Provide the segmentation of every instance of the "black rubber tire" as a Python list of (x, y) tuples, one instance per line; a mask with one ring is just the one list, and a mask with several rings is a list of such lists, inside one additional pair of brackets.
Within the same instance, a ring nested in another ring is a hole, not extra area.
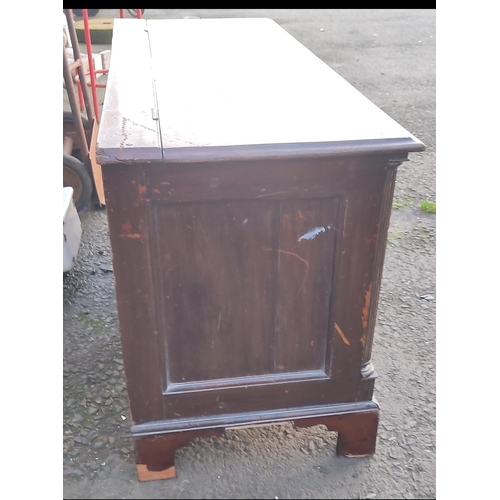
[[(137, 17), (137, 9), (127, 9), (127, 10), (131, 16), (136, 17)], [(141, 14), (144, 14), (145, 10), (146, 9), (139, 9), (141, 10)]]
[(91, 199), (93, 188), (92, 180), (83, 162), (72, 156), (66, 155), (63, 154), (63, 187), (71, 186), (74, 189), (73, 198), (77, 211), (79, 212), (88, 205)]
[[(74, 117), (72, 112), (70, 111), (63, 111), (63, 123), (68, 122), (75, 123)], [(85, 130), (90, 130), (90, 123), (88, 119), (85, 115), (82, 114), (81, 117), (83, 125)]]
[[(68, 130), (75, 131), (75, 121), (72, 112), (64, 111), (63, 114), (63, 137)], [(75, 141), (71, 155), (81, 161), (81, 154), (78, 142)], [(87, 131), (91, 129), (91, 125), (88, 119), (83, 115), (81, 115), (83, 127)]]
[[(101, 9), (88, 9), (88, 15), (89, 17), (93, 17), (97, 15), (100, 10)], [(73, 9), (73, 13), (77, 16), (79, 17), (83, 17), (82, 9)]]

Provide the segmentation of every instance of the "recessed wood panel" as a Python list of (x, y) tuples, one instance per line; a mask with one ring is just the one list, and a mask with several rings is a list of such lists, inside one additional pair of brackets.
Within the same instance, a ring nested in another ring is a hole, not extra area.
[(160, 344), (163, 350), (165, 366), (165, 391), (170, 392), (186, 392), (243, 384), (265, 384), (296, 380), (326, 378), (324, 372), (329, 318), (338, 199), (334, 198), (288, 201), (220, 202), (174, 205), (152, 205), (152, 251), (156, 262), (159, 305)]
[(164, 322), (164, 338), (169, 384), (264, 374), (269, 372), (270, 362), (268, 348), (273, 327), (271, 274), (273, 267), (273, 256), (260, 248), (273, 245), (273, 215), (268, 204), (250, 203), (213, 203), (154, 207), (155, 235), (157, 241)]
[(280, 242), (278, 257), (276, 319), (275, 368), (276, 372), (304, 370), (324, 370), (325, 366), (327, 340), (333, 273), (333, 267), (338, 206), (338, 198), (324, 198), (315, 200), (299, 200), (289, 201), (281, 203)]

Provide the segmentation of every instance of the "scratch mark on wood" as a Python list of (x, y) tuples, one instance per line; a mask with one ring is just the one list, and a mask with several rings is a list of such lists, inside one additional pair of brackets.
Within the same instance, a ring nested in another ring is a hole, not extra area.
[(360, 339), (360, 341), (364, 347), (365, 344), (366, 337), (365, 333), (363, 333)]
[(129, 221), (128, 221), (121, 225), (122, 231), (124, 231), (126, 233), (130, 233), (132, 227)]
[(166, 182), (160, 182), (161, 185), (170, 185), (170, 183), (165, 181)]
[[(278, 254), (282, 254), (291, 256), (295, 257), (305, 264), (305, 270), (303, 279), (299, 288), (296, 295), (297, 297), (300, 292), (304, 284), (308, 274), (309, 268), (309, 263), (305, 259), (301, 257), (296, 253), (291, 252), (279, 249), (277, 250)], [(275, 250), (271, 248), (263, 247), (264, 250), (269, 251), (275, 251)]]
[(124, 234), (120, 234), (120, 237), (124, 237), (128, 238), (137, 239), (141, 238), (142, 235), (138, 233), (126, 233)]
[(350, 343), (338, 325), (335, 322), (334, 328), (335, 326), (335, 329), (342, 339), (345, 344), (349, 346), (350, 344)]
[(260, 198), (265, 197), (278, 195), (283, 194), (287, 194), (291, 191), (283, 191), (281, 192), (277, 192), (262, 194), (257, 196), (257, 198)]
[(362, 320), (363, 328), (367, 329), (368, 320), (369, 308), (370, 304), (371, 294), (372, 285), (371, 282), (368, 288), (365, 293), (365, 300), (364, 305), (362, 311)]
[(365, 300), (364, 305), (362, 311), (362, 323), (364, 328), (368, 327), (367, 326), (368, 321), (368, 317), (370, 302), (372, 285), (371, 282), (368, 288), (365, 293)]
[(147, 191), (147, 187), (141, 184), (139, 184), (138, 187), (138, 191), (140, 195), (142, 195)]
[(128, 140), (128, 136), (126, 132), (125, 132), (127, 120), (129, 120), (127, 118), (123, 117), (122, 120), (122, 125), (121, 130), (122, 136), (122, 140), (119, 145), (119, 148), (122, 149), (124, 148), (125, 140), (126, 142)]
[(306, 218), (306, 216), (304, 216), (300, 210), (299, 210), (298, 214), (300, 219), (303, 220), (307, 219)]
[(346, 200), (345, 208), (344, 219), (343, 226), (343, 230), (342, 234), (345, 239), (345, 232), (347, 219), (348, 207), (348, 200)]
[(326, 231), (325, 227), (315, 227), (310, 230), (300, 237), (298, 238), (298, 242), (302, 241), (303, 240), (310, 240), (314, 239), (317, 235)]
[(218, 333), (220, 330), (221, 316), (221, 312), (219, 312), (218, 325)]

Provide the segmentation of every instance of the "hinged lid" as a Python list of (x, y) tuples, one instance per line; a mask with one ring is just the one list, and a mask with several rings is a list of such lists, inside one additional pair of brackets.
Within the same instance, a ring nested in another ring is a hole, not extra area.
[(271, 19), (229, 19), (115, 20), (111, 62), (98, 144), (98, 161), (103, 164), (119, 161), (195, 161), (286, 156), (421, 151), (425, 146)]

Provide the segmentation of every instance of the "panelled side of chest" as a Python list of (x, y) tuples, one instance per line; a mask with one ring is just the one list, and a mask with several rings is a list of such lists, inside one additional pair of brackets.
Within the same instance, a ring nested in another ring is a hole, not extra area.
[[(385, 156), (236, 162), (198, 164), (109, 166), (104, 172), (124, 357), (133, 418), (136, 423), (169, 418), (287, 408), (372, 399), (374, 373), (369, 362), (395, 171)], [(243, 386), (246, 397), (237, 396)]]

